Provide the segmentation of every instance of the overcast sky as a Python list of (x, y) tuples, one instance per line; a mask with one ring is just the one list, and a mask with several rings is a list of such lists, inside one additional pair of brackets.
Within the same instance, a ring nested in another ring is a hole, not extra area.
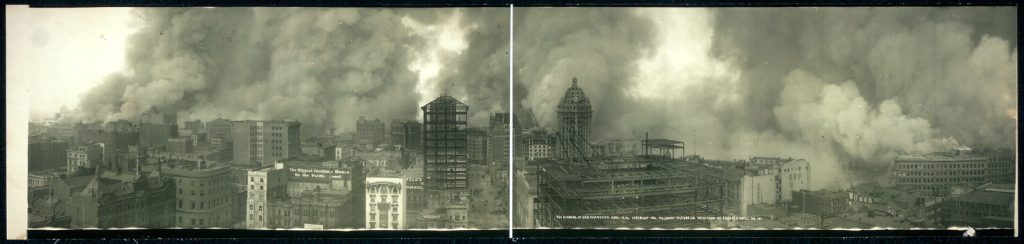
[(103, 81), (104, 77), (123, 68), (126, 42), (128, 35), (135, 31), (138, 24), (133, 24), (133, 19), (129, 8), (79, 8), (71, 9), (49, 8), (31, 8), (21, 5), (7, 6), (6, 15), (6, 32), (7, 68), (8, 82), (23, 82), (30, 83), (30, 101), (32, 117), (36, 118), (52, 116), (63, 106), (75, 108), (81, 95), (86, 91)]

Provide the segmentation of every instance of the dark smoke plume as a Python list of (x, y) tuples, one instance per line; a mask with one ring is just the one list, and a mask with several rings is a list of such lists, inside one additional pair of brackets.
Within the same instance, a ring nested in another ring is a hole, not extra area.
[[(98, 121), (133, 118), (150, 107), (156, 106), (166, 111), (177, 111), (181, 119), (294, 119), (303, 123), (304, 135), (319, 134), (330, 128), (353, 130), (358, 116), (377, 117), (384, 119), (416, 119), (422, 102), (434, 99), (424, 95), (441, 93), (416, 89), (420, 78), (409, 66), (436, 44), (427, 36), (416, 34), (407, 21), (426, 26), (439, 25), (464, 11), (459, 9), (329, 9), (309, 8), (293, 9), (271, 8), (160, 8), (136, 10), (143, 26), (129, 41), (126, 70), (113, 75), (103, 84), (87, 93), (82, 99), (77, 119)], [(472, 97), (473, 102), (485, 102), (468, 89), (453, 89), (451, 96)], [(483, 15), (464, 15), (461, 22), (476, 22), (471, 18), (502, 19)], [(488, 51), (471, 45), (461, 52), (477, 54)], [(455, 87), (476, 87), (475, 83), (451, 80)], [(488, 80), (492, 77), (462, 77), (467, 80)], [(462, 70), (474, 70), (478, 67), (457, 67)], [(449, 65), (448, 59), (439, 61), (444, 65)], [(467, 66), (475, 63), (453, 63)], [(488, 113), (482, 109), (473, 113)]]
[(593, 100), (596, 138), (639, 137), (644, 133), (688, 141), (688, 152), (712, 158), (742, 158), (756, 155), (807, 158), (811, 162), (815, 187), (842, 187), (851, 182), (880, 180), (896, 155), (932, 153), (959, 144), (975, 147), (1013, 147), (1017, 109), (1015, 9), (1009, 8), (792, 8), (754, 9), (727, 8), (723, 9), (530, 9), (516, 12), (516, 106), (533, 109), (542, 127), (554, 129), (554, 107), (573, 75), (579, 76), (582, 87)]

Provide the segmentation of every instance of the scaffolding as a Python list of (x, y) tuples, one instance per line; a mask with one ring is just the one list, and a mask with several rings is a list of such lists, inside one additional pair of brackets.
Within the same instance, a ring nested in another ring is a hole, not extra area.
[[(706, 221), (689, 219), (652, 221), (650, 218), (684, 216), (702, 216), (717, 215), (721, 212), (722, 188), (723, 181), (719, 170), (673, 158), (674, 144), (682, 142), (660, 139), (644, 139), (643, 155), (590, 158), (571, 140), (562, 140), (560, 150), (564, 150), (564, 157), (557, 161), (538, 164), (538, 206), (536, 215), (540, 224), (545, 227), (582, 228), (609, 227), (700, 227), (706, 225)], [(652, 154), (656, 149), (659, 154)]]
[(423, 113), (423, 132), (424, 178), (424, 189), (428, 191), (440, 191), (445, 193), (446, 197), (456, 197), (463, 198), (468, 197), (467, 170), (468, 153), (467, 148), (467, 124), (469, 107), (463, 103), (450, 96), (442, 96), (422, 107)]

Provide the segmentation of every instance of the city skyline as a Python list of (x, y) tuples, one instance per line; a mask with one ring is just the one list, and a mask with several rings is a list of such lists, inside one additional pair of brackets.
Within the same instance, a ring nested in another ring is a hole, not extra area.
[[(529, 48), (516, 48), (513, 103), (516, 114), (532, 114), (541, 129), (557, 132), (557, 105), (574, 78), (589, 98), (593, 113), (591, 138), (606, 139), (642, 138), (645, 133), (686, 142), (704, 157), (722, 159), (736, 159), (779, 154), (817, 161), (820, 171), (814, 176), (815, 188), (840, 189), (855, 183), (876, 181), (898, 155), (932, 153), (957, 144), (974, 148), (1013, 148), (1017, 121), (1016, 27), (1013, 8), (990, 7), (820, 8), (526, 8), (515, 11), (516, 45)], [(560, 25), (543, 24), (554, 21)]]
[[(80, 57), (47, 64), (68, 52), (42, 52), (20, 64), (8, 64), (13, 83), (40, 82), (18, 88), (27, 91), (24, 144), (27, 183), (24, 187), (28, 228), (145, 228), (477, 230), (600, 228), (703, 228), (776, 229), (1014, 227), (1017, 159), (1017, 62), (1016, 9), (1004, 7), (784, 8), (528, 8), (503, 8), (198, 8), (62, 9), (8, 8), (9, 20), (42, 20), (11, 30), (9, 61), (31, 56), (34, 49), (96, 49), (110, 52), (96, 58), (75, 75), (47, 73), (85, 63)], [(81, 22), (97, 23), (96, 29), (64, 33)]]

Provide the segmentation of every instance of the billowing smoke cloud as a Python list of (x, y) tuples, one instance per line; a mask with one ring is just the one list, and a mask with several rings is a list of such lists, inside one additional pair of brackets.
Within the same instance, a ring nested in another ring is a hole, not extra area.
[[(303, 123), (304, 134), (321, 133), (330, 128), (352, 130), (359, 115), (384, 119), (416, 119), (421, 105), (441, 92), (419, 86), (422, 77), (414, 65), (427, 62), (423, 57), (434, 55), (439, 44), (430, 32), (418, 32), (415, 27), (432, 27), (446, 24), (458, 17), (465, 23), (477, 21), (471, 18), (488, 18), (478, 15), (463, 15), (460, 9), (329, 9), (307, 8), (296, 9), (264, 8), (193, 8), (171, 9), (138, 9), (142, 27), (130, 40), (125, 71), (111, 76), (107, 81), (84, 96), (80, 105), (79, 120), (131, 119), (152, 106), (168, 111), (177, 111), (181, 119), (294, 119)], [(473, 97), (474, 102), (484, 101), (465, 89), (453, 89), (452, 96)], [(448, 60), (459, 55), (441, 55), (442, 59), (433, 61), (441, 64), (440, 70), (450, 69)], [(459, 48), (453, 52), (481, 53), (474, 46)], [(455, 87), (473, 84), (453, 81)], [(458, 39), (464, 36), (456, 33), (449, 39)], [(485, 80), (491, 77), (461, 77)], [(463, 70), (473, 70), (477, 67), (458, 67)], [(476, 109), (474, 113), (487, 113)]]
[[(629, 107), (617, 105), (631, 102), (621, 90), (629, 84), (623, 82), (630, 78), (635, 67), (635, 61), (643, 55), (643, 50), (652, 45), (653, 23), (639, 16), (624, 14), (622, 9), (602, 8), (575, 9), (571, 8), (548, 9), (544, 8), (516, 9), (514, 66), (516, 83), (515, 96), (519, 106), (532, 109), (539, 123), (552, 128), (556, 120), (554, 111), (560, 98), (574, 76), (578, 77), (593, 106), (599, 109), (594, 115), (599, 118), (616, 117), (620, 113), (627, 111)], [(595, 135), (614, 128), (612, 119), (596, 119), (595, 126), (604, 130), (595, 130)]]
[[(1011, 8), (800, 8), (746, 9), (729, 8), (723, 9), (587, 9), (568, 11), (557, 9), (517, 10), (516, 37), (517, 106), (533, 109), (543, 127), (554, 129), (555, 105), (574, 74), (579, 76), (582, 87), (594, 101), (595, 137), (640, 137), (644, 133), (688, 141), (688, 152), (711, 158), (743, 158), (756, 155), (805, 158), (812, 162), (814, 186), (827, 188), (845, 186), (852, 182), (881, 180), (895, 155), (930, 153), (960, 143), (973, 147), (1014, 147), (1017, 96), (1015, 11)], [(538, 24), (559, 22), (568, 19), (567, 27)]]
[(435, 90), (447, 90), (452, 94), (464, 94), (455, 96), (470, 107), (473, 112), (470, 118), (471, 126), (488, 126), (490, 115), (496, 112), (508, 112), (509, 97), (510, 93), (508, 76), (509, 72), (509, 16), (507, 8), (481, 8), (462, 12), (461, 23), (467, 29), (465, 38), (468, 47), (445, 65), (446, 69), (438, 76)]
[(852, 80), (868, 104), (876, 105), (893, 98), (910, 116), (923, 118), (966, 144), (980, 146), (1008, 146), (1013, 142), (1014, 124), (1007, 113), (1016, 109), (1016, 47), (1011, 44), (1016, 42), (1015, 8), (798, 8), (793, 9), (716, 9), (714, 18), (715, 44), (712, 51), (715, 56), (731, 61), (742, 70), (741, 96), (750, 100), (746, 118), (762, 129), (774, 126), (772, 110), (782, 100), (777, 96), (786, 83), (781, 80), (794, 69), (802, 69), (832, 84)]

